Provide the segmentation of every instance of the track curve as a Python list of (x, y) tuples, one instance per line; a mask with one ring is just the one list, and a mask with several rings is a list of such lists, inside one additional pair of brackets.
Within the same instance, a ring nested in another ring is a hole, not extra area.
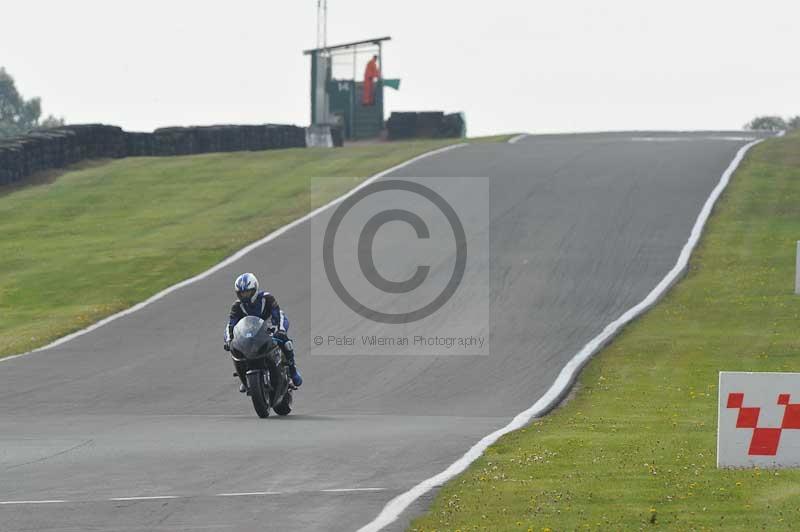
[[(445, 468), (481, 437), (505, 425), (512, 416), (530, 406), (547, 390), (564, 364), (607, 323), (642, 299), (672, 267), (705, 200), (738, 149), (754, 134), (709, 133), (621, 133), (522, 137), (516, 144), (477, 144), (424, 159), (395, 172), (391, 176), (485, 176), (490, 177), (491, 357), (308, 357), (309, 346), (309, 228), (302, 224), (200, 281), (176, 291), (142, 309), (62, 345), (0, 364), (0, 530), (236, 530), (271, 529), (352, 530), (371, 520), (389, 499)], [(242, 271), (255, 271), (290, 313), (306, 384), (297, 397), (293, 416), (260, 423), (230, 377), (231, 364), (219, 347), (232, 278)], [(424, 507), (423, 499), (406, 512), (406, 519)]]

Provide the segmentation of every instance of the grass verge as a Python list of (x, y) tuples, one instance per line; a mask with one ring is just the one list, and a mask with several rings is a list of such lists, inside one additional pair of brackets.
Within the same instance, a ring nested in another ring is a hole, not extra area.
[[(217, 154), (164, 158), (128, 158), (100, 165), (88, 164), (58, 176), (50, 175), (33, 185), (0, 190), (0, 356), (23, 352), (43, 345), (130, 306), (175, 283), (207, 269), (235, 251), (335, 197), (367, 177), (430, 150), (460, 141), (456, 140), (421, 140), (327, 149), (303, 149)], [(352, 182), (338, 184), (318, 197), (309, 198), (309, 177), (353, 177)], [(507, 136), (487, 140), (502, 142)]]
[(686, 277), (654, 309), (632, 324), (583, 370), (574, 398), (550, 415), (501, 439), (466, 471), (441, 489), (428, 513), (412, 522), (412, 530), (619, 530), (655, 528), (681, 530), (794, 530), (800, 518), (800, 470), (716, 470), (717, 371), (798, 371), (800, 350), (800, 297), (793, 295), (795, 243), (800, 235), (800, 133), (762, 143), (750, 152), (715, 209)]

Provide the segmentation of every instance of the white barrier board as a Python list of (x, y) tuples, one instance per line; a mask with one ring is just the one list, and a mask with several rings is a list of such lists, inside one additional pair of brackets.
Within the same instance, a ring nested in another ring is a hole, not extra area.
[(318, 125), (313, 125), (306, 128), (306, 143), (307, 147), (319, 147), (332, 148), (334, 147), (331, 130), (330, 126)]
[(800, 373), (768, 373), (720, 372), (719, 385), (717, 467), (800, 467)]

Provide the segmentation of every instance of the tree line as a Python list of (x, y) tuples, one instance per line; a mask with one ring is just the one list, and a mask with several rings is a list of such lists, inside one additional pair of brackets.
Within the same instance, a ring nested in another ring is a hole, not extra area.
[(34, 130), (43, 128), (56, 127), (64, 125), (64, 119), (49, 115), (45, 118), (41, 119), (42, 111), (41, 99), (37, 96), (27, 100), (19, 93), (13, 77), (2, 67), (0, 67), (0, 138), (26, 134)]
[(766, 115), (757, 117), (745, 124), (744, 128), (750, 130), (763, 130), (778, 131), (785, 130), (800, 129), (800, 115), (786, 118), (774, 115)]

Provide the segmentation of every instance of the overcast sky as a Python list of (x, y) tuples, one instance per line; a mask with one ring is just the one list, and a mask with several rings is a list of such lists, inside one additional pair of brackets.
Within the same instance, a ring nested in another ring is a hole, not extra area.
[[(403, 79), (400, 92), (387, 91), (387, 110), (465, 111), (470, 135), (509, 132), (589, 131), (593, 130), (738, 128), (755, 114), (800, 114), (799, 5), (798, 0), (673, 0), (665, 3), (636, 0), (497, 0), (490, 2), (443, 0), (329, 0), (329, 44), (387, 35), (394, 39), (384, 47), (384, 75)], [(144, 131), (170, 125), (279, 122), (306, 125), (309, 120), (309, 60), (301, 51), (316, 45), (316, 0), (263, 0), (193, 1), (26, 0), (3, 3), (0, 36), (0, 63), (14, 76), (24, 96), (42, 96), (45, 112), (65, 116), (69, 122), (102, 122)]]

